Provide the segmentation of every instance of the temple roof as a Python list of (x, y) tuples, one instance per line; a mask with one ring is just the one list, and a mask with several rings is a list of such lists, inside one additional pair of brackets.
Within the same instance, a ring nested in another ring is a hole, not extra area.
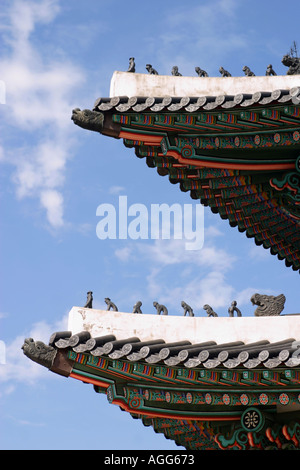
[[(151, 364), (164, 364), (168, 366), (180, 366), (188, 369), (202, 367), (209, 369), (220, 367), (230, 369), (240, 367), (244, 369), (251, 369), (256, 367), (275, 368), (283, 365), (292, 367), (300, 364), (300, 360), (295, 362), (295, 352), (300, 336), (300, 316), (276, 314), (250, 317), (196, 316), (139, 314), (73, 307), (69, 314), (68, 332), (63, 339), (63, 334), (53, 336), (49, 343), (59, 349), (71, 348), (78, 353), (86, 353), (96, 357), (107, 356), (113, 359), (121, 359), (132, 362), (141, 362)], [(256, 294), (260, 299), (260, 304), (267, 303), (263, 296)], [(274, 298), (270, 296), (270, 302)]]
[[(119, 312), (103, 311), (74, 307), (70, 313), (70, 326), (79, 327), (79, 316), (86, 329), (79, 331), (69, 330), (52, 333), (47, 345), (39, 341), (26, 339), (22, 348), (26, 356), (57, 374), (74, 379), (93, 386), (95, 392), (105, 394), (109, 402), (119, 407), (177, 444), (190, 450), (211, 449), (247, 449), (286, 448), (299, 449), (300, 403), (299, 389), (300, 377), (300, 360), (298, 352), (300, 323), (298, 315), (280, 315), (275, 318), (181, 318)], [(185, 339), (191, 337), (195, 321), (199, 323), (198, 341)], [(231, 333), (224, 327), (225, 323), (232, 323)], [(174, 331), (181, 335), (181, 342), (176, 336), (170, 341)], [(161, 336), (152, 326), (156, 320)], [(294, 337), (287, 336), (292, 327)], [(234, 336), (249, 339), (238, 341)], [(183, 327), (178, 332), (178, 321)], [(269, 324), (269, 329), (265, 328), (266, 320)], [(222, 342), (222, 338), (227, 338), (227, 343)], [(93, 318), (99, 318), (94, 325)]]
[(100, 132), (104, 135), (122, 139), (126, 147), (134, 148), (136, 156), (145, 159), (148, 166), (156, 169), (160, 176), (168, 176), (171, 184), (179, 184), (181, 191), (190, 192), (191, 198), (199, 201), (243, 232), (257, 244), (263, 246), (295, 270), (300, 270), (300, 183), (300, 87), (248, 92), (247, 87), (251, 76), (244, 83), (245, 89), (243, 93), (232, 94), (191, 96), (114, 96), (98, 99), (92, 110), (74, 110), (72, 118), (76, 124), (86, 129)]
[(300, 343), (294, 338), (289, 338), (276, 342), (269, 342), (268, 339), (255, 342), (247, 343), (240, 341), (219, 344), (214, 341), (208, 341), (200, 343), (192, 343), (188, 341), (165, 342), (161, 337), (150, 341), (142, 341), (137, 337), (118, 339), (113, 335), (105, 335), (93, 339), (86, 330), (73, 335), (69, 332), (58, 332), (53, 334), (48, 344), (58, 349), (69, 349), (76, 353), (91, 354), (94, 358), (105, 357), (112, 359), (120, 359), (134, 363), (158, 364), (169, 366), (178, 366), (189, 369), (208, 369), (221, 368), (228, 369), (241, 368), (246, 370), (261, 367), (268, 369), (278, 368), (279, 366), (296, 367), (300, 365), (300, 359), (295, 359), (296, 345)]

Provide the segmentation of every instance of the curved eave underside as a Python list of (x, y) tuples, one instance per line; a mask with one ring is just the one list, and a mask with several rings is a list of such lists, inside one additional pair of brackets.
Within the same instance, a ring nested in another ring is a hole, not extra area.
[[(25, 340), (23, 348), (25, 354), (33, 360), (48, 367), (52, 372), (82, 381), (93, 385), (96, 392), (106, 394), (109, 402), (128, 412), (135, 418), (141, 419), (144, 425), (153, 427), (156, 432), (163, 433), (165, 437), (188, 449), (222, 449), (226, 448), (245, 449), (255, 447), (254, 442), (248, 439), (239, 442), (238, 435), (246, 437), (250, 433), (241, 428), (241, 424), (247, 410), (255, 407), (269, 426), (263, 428), (263, 436), (258, 432), (251, 435), (257, 439), (258, 448), (262, 448), (262, 440), (271, 445), (265, 434), (267, 429), (278, 434), (278, 445), (285, 446), (292, 444), (299, 448), (299, 404), (300, 360), (293, 358), (293, 352), (288, 353), (291, 343), (291, 338), (276, 344), (262, 341), (258, 344), (221, 345), (221, 344), (202, 345), (202, 351), (210, 351), (211, 356), (218, 357), (225, 352), (237, 357), (239, 351), (261, 359), (253, 368), (241, 365), (232, 370), (221, 362), (208, 365), (211, 359), (207, 358), (200, 366), (191, 368), (181, 363), (176, 366), (168, 364), (163, 356), (170, 345), (162, 343), (160, 339), (147, 345), (161, 359), (153, 362), (133, 357), (146, 345), (137, 338), (128, 338), (121, 341), (114, 339), (112, 335), (97, 338), (98, 347), (87, 331), (73, 335), (69, 332), (57, 332), (52, 335), (48, 346), (36, 343), (38, 353), (45, 349), (44, 359), (34, 357), (34, 340)], [(181, 344), (171, 348), (169, 359), (176, 357), (189, 346)], [(288, 404), (295, 407), (293, 413), (290, 409), (277, 413), (277, 406), (283, 407)], [(237, 434), (235, 440), (231, 440), (233, 431)]]
[(243, 232), (257, 244), (263, 246), (294, 270), (300, 270), (300, 179), (299, 166), (300, 144), (300, 87), (290, 90), (279, 90), (272, 92), (259, 92), (252, 94), (225, 95), (213, 97), (183, 98), (124, 97), (100, 98), (96, 101), (93, 111), (74, 112), (72, 118), (77, 125), (110, 136), (122, 139), (126, 147), (134, 148), (137, 156), (145, 159), (149, 167), (156, 168), (160, 176), (168, 176), (171, 183), (178, 184), (183, 192), (189, 191), (192, 198), (196, 199)]

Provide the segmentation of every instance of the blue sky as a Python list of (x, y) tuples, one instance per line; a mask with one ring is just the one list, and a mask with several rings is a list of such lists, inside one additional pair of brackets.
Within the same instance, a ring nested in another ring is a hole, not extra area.
[(145, 73), (145, 64), (150, 63), (162, 74), (169, 75), (174, 64), (183, 75), (195, 76), (194, 67), (199, 66), (213, 76), (219, 76), (219, 67), (223, 66), (234, 76), (241, 76), (243, 66), (247, 65), (258, 75), (263, 75), (270, 62), (278, 75), (287, 73), (280, 61), (294, 41), (299, 42), (299, 0), (263, 0), (153, 1), (149, 2), (110, 0), (1, 0), (0, 23), (0, 80), (6, 84), (5, 104), (0, 104), (1, 289), (0, 338), (6, 345), (5, 364), (0, 364), (0, 449), (176, 449), (175, 445), (109, 403), (105, 396), (96, 394), (91, 387), (71, 379), (64, 379), (29, 361), (20, 350), (25, 337), (31, 337), (47, 342), (52, 333), (66, 328), (67, 315), (72, 306), (85, 304), (87, 290), (93, 290), (95, 308), (105, 308), (104, 298), (108, 296), (124, 311), (130, 311), (136, 300), (142, 300), (144, 312), (153, 313), (153, 299), (165, 303), (172, 314), (181, 314), (180, 301), (184, 300), (193, 306), (196, 315), (204, 315), (203, 305), (208, 302), (221, 315), (225, 315), (232, 300), (237, 300), (243, 315), (254, 315), (250, 297), (254, 292), (286, 295), (285, 313), (298, 313), (299, 276), (282, 262), (207, 209), (205, 213), (205, 241), (202, 249), (197, 252), (186, 251), (182, 240), (100, 240), (96, 235), (97, 207), (105, 202), (117, 206), (119, 195), (127, 196), (129, 204), (139, 203), (149, 207), (154, 203), (192, 203), (189, 195), (149, 168), (119, 141), (77, 128), (71, 120), (72, 108), (92, 108), (97, 97), (108, 96), (111, 76), (115, 70), (127, 71), (129, 57), (135, 56), (137, 72)]

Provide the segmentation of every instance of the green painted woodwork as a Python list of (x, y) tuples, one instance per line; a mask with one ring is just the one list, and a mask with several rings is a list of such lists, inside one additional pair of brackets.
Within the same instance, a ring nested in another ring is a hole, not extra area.
[(109, 402), (117, 405), (130, 413), (135, 418), (141, 419), (145, 426), (152, 426), (154, 430), (189, 450), (212, 450), (217, 449), (230, 450), (269, 449), (299, 449), (300, 433), (300, 411), (292, 414), (288, 412), (277, 414), (277, 407), (295, 405), (300, 406), (300, 368), (282, 368), (274, 370), (256, 369), (252, 371), (239, 369), (233, 371), (220, 368), (212, 370), (161, 366), (95, 357), (89, 354), (83, 354), (68, 350), (68, 359), (73, 361), (73, 373), (84, 381), (92, 383), (97, 393), (105, 393)]

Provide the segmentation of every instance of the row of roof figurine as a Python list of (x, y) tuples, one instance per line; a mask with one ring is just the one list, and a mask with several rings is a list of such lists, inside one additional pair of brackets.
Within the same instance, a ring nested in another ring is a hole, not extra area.
[[(289, 67), (287, 74), (289, 75), (300, 74), (300, 58), (288, 54), (283, 57), (282, 61), (283, 65)], [(129, 60), (129, 67), (127, 72), (135, 73), (135, 58), (131, 57)], [(199, 67), (195, 67), (196, 74), (200, 77), (208, 77), (208, 73), (204, 70)], [(267, 76), (273, 76), (277, 75), (273, 68), (273, 67), (270, 63), (267, 67), (265, 74)], [(157, 71), (153, 67), (151, 64), (146, 64), (146, 69), (150, 75), (159, 75)], [(255, 76), (254, 72), (247, 66), (244, 66), (242, 70), (246, 76)], [(219, 71), (222, 77), (231, 77), (232, 75), (226, 70), (220, 66)], [(171, 71), (171, 75), (176, 76), (182, 76), (178, 69), (178, 66), (173, 66)]]
[[(253, 305), (257, 305), (258, 307), (255, 312), (255, 316), (270, 315), (279, 315), (284, 308), (285, 298), (283, 294), (276, 296), (271, 296), (258, 294), (254, 294), (250, 299)], [(229, 317), (234, 317), (236, 312), (237, 317), (241, 317), (243, 315), (237, 306), (237, 301), (233, 301), (228, 309)], [(153, 304), (157, 314), (168, 315), (168, 310), (165, 305), (160, 304), (154, 300)], [(182, 301), (181, 306), (183, 309), (183, 315), (193, 317), (195, 316), (193, 310), (186, 302)], [(218, 317), (218, 315), (210, 305), (206, 304), (202, 307), (206, 312), (208, 317)], [(106, 297), (104, 300), (107, 306), (107, 311), (118, 311), (117, 306), (112, 302), (110, 298)], [(93, 300), (92, 292), (90, 290), (87, 294), (87, 300), (84, 308), (93, 308), (92, 304)], [(141, 305), (142, 307), (142, 301), (137, 301), (133, 308), (132, 313), (138, 314), (142, 314)]]
[[(153, 305), (158, 315), (162, 314), (164, 315), (168, 315), (168, 310), (166, 306), (159, 303), (155, 301)], [(234, 312), (236, 312), (238, 316), (242, 316), (241, 311), (237, 307), (237, 302), (234, 300), (228, 310), (229, 316), (234, 316)], [(182, 301), (181, 305), (184, 310), (183, 315), (185, 316), (187, 315), (192, 317), (195, 316), (193, 310), (186, 302)], [(117, 306), (112, 302), (110, 298), (106, 297), (104, 300), (107, 306), (107, 311), (118, 311)], [(203, 306), (203, 308), (209, 317), (218, 317), (218, 314), (207, 304)], [(142, 309), (141, 311), (142, 301), (137, 301), (133, 307), (132, 313), (142, 314)], [(91, 290), (87, 294), (87, 300), (84, 308), (92, 308), (92, 303), (93, 299)]]

